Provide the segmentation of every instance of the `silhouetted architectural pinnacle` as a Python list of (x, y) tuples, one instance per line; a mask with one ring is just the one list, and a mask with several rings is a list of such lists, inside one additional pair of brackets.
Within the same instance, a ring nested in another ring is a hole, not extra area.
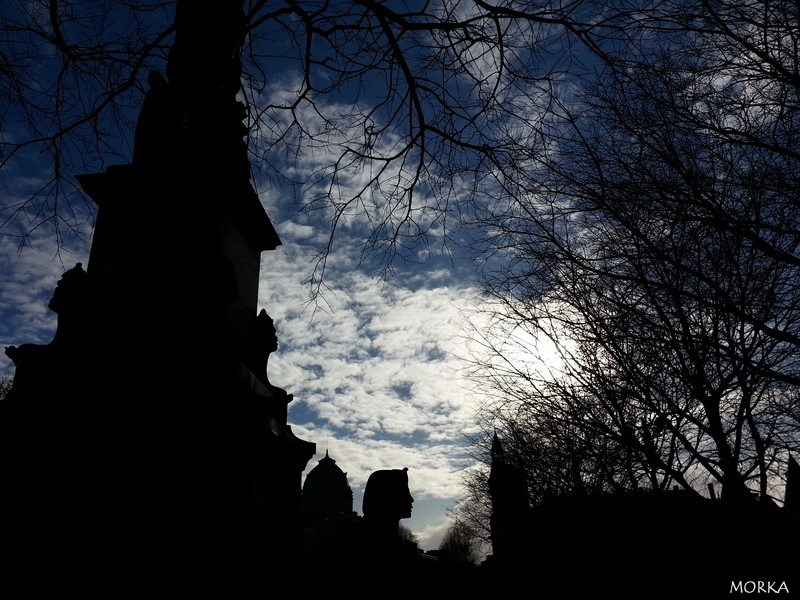
[(784, 508), (800, 509), (800, 467), (794, 457), (790, 455), (787, 468), (785, 492), (784, 497)]
[(347, 474), (338, 467), (335, 460), (329, 457), (327, 449), (325, 457), (318, 461), (318, 465), (307, 474), (303, 487), (303, 507), (304, 521), (315, 520), (335, 519), (353, 513), (353, 495), (352, 490), (347, 480)]
[(505, 453), (502, 444), (498, 435), (496, 431), (495, 432), (493, 438), (491, 449), (492, 461), (493, 464), (498, 463), (496, 464), (505, 463)]
[(497, 432), (493, 438), (491, 450), (492, 459), (489, 480), (489, 486), (492, 508), (490, 523), (493, 553), (496, 560), (508, 563), (521, 560), (523, 556), (522, 551), (530, 542), (528, 538), (530, 514), (527, 479), (525, 472), (507, 461), (505, 452)]

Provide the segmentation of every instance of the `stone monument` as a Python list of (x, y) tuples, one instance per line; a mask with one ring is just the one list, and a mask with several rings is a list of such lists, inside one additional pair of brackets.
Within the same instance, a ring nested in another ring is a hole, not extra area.
[(246, 144), (245, 107), (236, 99), (241, 77), (240, 54), (246, 31), (242, 0), (179, 0), (166, 76), (153, 72), (137, 126), (132, 163), (79, 177), (79, 183), (99, 208), (87, 269), (79, 264), (63, 276), (49, 306), (58, 314), (58, 332), (48, 346), (26, 344), (6, 351), (17, 367), (14, 385), (0, 411), (5, 524), (24, 552), (33, 553), (35, 564), (59, 565), (66, 577), (82, 578), (71, 544), (79, 537), (86, 553), (79, 558), (93, 570), (137, 581), (166, 578), (177, 585), (229, 578), (232, 571), (251, 578), (290, 555), (297, 524), (301, 474), (316, 447), (296, 437), (287, 423), (287, 406), (293, 397), (270, 383), (265, 370), (269, 354), (278, 347), (274, 326), (265, 313), (256, 317), (261, 252), (275, 249), (281, 243), (252, 186)]

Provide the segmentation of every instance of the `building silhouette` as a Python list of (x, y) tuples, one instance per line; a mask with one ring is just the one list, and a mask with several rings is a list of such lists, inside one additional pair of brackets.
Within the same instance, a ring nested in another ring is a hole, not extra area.
[(331, 544), (336, 540), (350, 533), (360, 518), (353, 509), (353, 492), (347, 480), (347, 474), (339, 467), (326, 450), (326, 454), (307, 475), (302, 490), (301, 515), (301, 546), (304, 552), (309, 552)]
[(507, 565), (515, 565), (526, 560), (530, 545), (532, 511), (530, 507), (526, 474), (524, 470), (514, 464), (506, 454), (499, 436), (495, 433), (491, 449), (491, 469), (488, 483), (492, 505), (492, 513), (490, 519), (490, 528), (493, 552), (493, 559)]

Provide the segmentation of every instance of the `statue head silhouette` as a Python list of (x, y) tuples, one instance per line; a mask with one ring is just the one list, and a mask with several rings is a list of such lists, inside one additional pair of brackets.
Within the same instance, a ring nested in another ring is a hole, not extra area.
[(278, 348), (278, 341), (277, 334), (273, 319), (262, 309), (256, 318), (254, 329), (254, 334), (257, 338), (261, 348), (261, 352), (265, 355), (275, 352)]
[(269, 381), (267, 373), (268, 362), (270, 355), (278, 349), (278, 341), (274, 322), (263, 308), (254, 320), (244, 358), (245, 363), (257, 378), (269, 388), (273, 388)]
[(397, 522), (401, 519), (410, 517), (414, 500), (409, 491), (407, 468), (402, 469), (382, 470), (372, 473), (369, 478), (365, 489), (362, 510), (366, 518), (387, 521)]
[(48, 305), (51, 310), (57, 313), (73, 313), (87, 310), (88, 284), (88, 276), (82, 267), (82, 263), (77, 263), (75, 267), (66, 271), (58, 281), (52, 297)]

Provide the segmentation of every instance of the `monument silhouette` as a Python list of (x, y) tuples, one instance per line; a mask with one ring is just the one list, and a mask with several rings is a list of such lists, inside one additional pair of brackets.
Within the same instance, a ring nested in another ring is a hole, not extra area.
[(166, 76), (153, 71), (136, 130), (132, 162), (78, 177), (81, 187), (99, 208), (87, 269), (81, 263), (64, 274), (49, 305), (58, 315), (58, 329), (51, 344), (7, 348), (16, 368), (14, 384), (2, 406), (3, 529), (24, 568), (48, 571), (55, 579), (99, 582), (104, 579), (182, 588), (253, 579), (286, 561), (297, 539), (301, 475), (316, 446), (296, 437), (287, 423), (287, 407), (293, 396), (271, 384), (266, 372), (269, 355), (278, 348), (275, 327), (265, 311), (256, 316), (261, 252), (276, 249), (281, 242), (250, 181), (244, 106), (236, 99), (241, 77), (240, 53), (246, 31), (242, 0), (179, 1)]

